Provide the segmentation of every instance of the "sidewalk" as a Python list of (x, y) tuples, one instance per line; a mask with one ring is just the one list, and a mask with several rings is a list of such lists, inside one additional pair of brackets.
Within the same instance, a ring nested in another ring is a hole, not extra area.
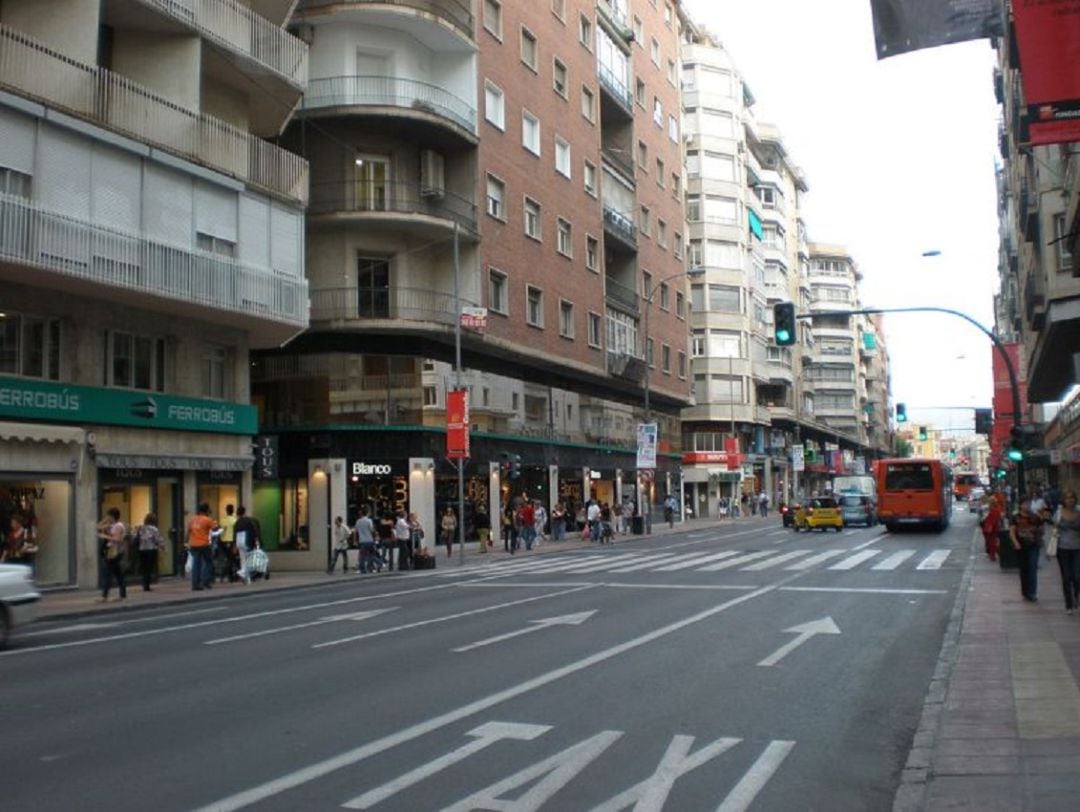
[(893, 810), (1026, 810), (1048, 812), (1080, 809), (1080, 615), (1066, 615), (1057, 561), (1045, 561), (1039, 571), (1038, 603), (1022, 601), (1017, 570), (1003, 570), (986, 558), (977, 530), (972, 543), (973, 564), (965, 575)]
[[(161, 578), (149, 593), (142, 590), (140, 579), (136, 576), (127, 581), (127, 599), (120, 602), (114, 585), (107, 603), (99, 602), (100, 590), (87, 588), (60, 589), (45, 591), (37, 609), (38, 620), (51, 620), (101, 615), (159, 606), (183, 605), (227, 598), (237, 598), (291, 589), (314, 589), (339, 583), (347, 579), (396, 577), (398, 572), (366, 575), (361, 576), (353, 569), (358, 559), (358, 550), (350, 550), (350, 572), (342, 575), (340, 567), (331, 576), (323, 570), (315, 572), (296, 572), (271, 569), (271, 579), (257, 581), (249, 585), (241, 583), (215, 583), (210, 591), (192, 592), (188, 578), (172, 577)], [(689, 520), (670, 529), (663, 523), (653, 524), (652, 535), (628, 535), (615, 537), (615, 545), (631, 540), (658, 538), (680, 532), (705, 530), (735, 521), (748, 524), (752, 521), (762, 523), (780, 522), (777, 516), (771, 515), (763, 521), (758, 517), (721, 521), (710, 518)], [(560, 542), (545, 541), (528, 553), (522, 547), (515, 556), (533, 556), (578, 549), (590, 545), (576, 533)], [(480, 554), (478, 541), (466, 542), (465, 567), (509, 557), (499, 542), (490, 553)], [(456, 544), (453, 556), (447, 559), (444, 547), (430, 547), (436, 557), (437, 569), (433, 572), (462, 566)], [(433, 571), (416, 571), (417, 577)]]

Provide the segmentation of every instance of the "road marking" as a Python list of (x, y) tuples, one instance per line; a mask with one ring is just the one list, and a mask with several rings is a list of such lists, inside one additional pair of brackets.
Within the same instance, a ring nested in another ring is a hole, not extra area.
[(554, 626), (579, 626), (596, 613), (596, 609), (583, 612), (530, 621), (531, 625), (517, 630), (492, 637), (451, 650), (456, 653), (465, 652), (542, 630)]
[(778, 769), (795, 745), (795, 741), (772, 741), (721, 804), (717, 812), (745, 812), (761, 790)]
[(779, 535), (790, 536), (791, 532), (789, 528), (781, 528), (783, 529), (773, 531), (767, 534), (769, 536), (777, 536)]
[(87, 622), (63, 627), (46, 629), (37, 629), (30, 631), (20, 633), (20, 639), (24, 639), (39, 636), (48, 636), (80, 631), (96, 630), (109, 628), (113, 628), (122, 624), (110, 622), (102, 623)]
[(699, 568), (697, 571), (702, 572), (712, 572), (739, 566), (761, 558), (767, 556), (774, 555), (773, 551), (769, 550), (743, 554), (725, 561)]
[(713, 561), (724, 559), (738, 554), (740, 552), (732, 550), (718, 553), (713, 553), (695, 556), (674, 564), (665, 565), (657, 568), (657, 572), (668, 572), (686, 569)]
[(541, 688), (711, 618), (721, 613), (773, 592), (782, 584), (783, 580), (730, 599), (712, 607), (521, 682), (379, 739), (356, 747), (206, 805), (195, 812), (231, 812), (254, 804), (344, 768), (360, 763), (392, 748), (414, 740), (517, 697), (530, 694)]
[(470, 731), (465, 735), (476, 737), (476, 740), (359, 796), (343, 804), (344, 809), (368, 809), (419, 782), (455, 764), (459, 763), (493, 745), (507, 739), (531, 741), (551, 730), (552, 726), (495, 722), (489, 722)]
[(894, 570), (903, 562), (915, 555), (916, 549), (898, 551), (872, 567), (873, 570)]
[(215, 645), (259, 637), (337, 622), (348, 621), (356, 622), (366, 620), (397, 609), (399, 607), (390, 607), (368, 610), (347, 614), (334, 615), (309, 622), (264, 630), (206, 641), (203, 645)]
[(769, 656), (757, 663), (758, 666), (771, 667), (781, 660), (789, 653), (803, 644), (816, 635), (822, 634), (837, 635), (842, 633), (832, 618), (827, 616), (818, 620), (809, 622), (785, 629), (784, 633), (794, 633), (798, 636), (782, 646)]
[(795, 571), (805, 570), (830, 559), (846, 554), (848, 550), (830, 550), (815, 555), (787, 567), (784, 569)]
[(876, 594), (903, 595), (939, 595), (948, 594), (948, 590), (938, 589), (872, 588), (832, 587), (781, 587), (781, 591), (836, 593)]
[(940, 569), (942, 565), (949, 556), (951, 551), (947, 549), (939, 549), (934, 551), (919, 563), (916, 568), (918, 570), (933, 570)]
[(449, 615), (443, 615), (395, 627), (378, 629), (345, 638), (322, 642), (312, 645), (311, 649), (320, 649), (341, 645), (387, 634), (418, 628), (485, 613), (491, 611), (549, 599), (590, 589), (593, 585), (586, 585), (565, 589), (560, 591), (479, 608)]
[(882, 552), (878, 550), (862, 550), (835, 564), (828, 568), (831, 570), (849, 570), (870, 559)]
[(806, 555), (812, 551), (804, 549), (791, 551), (758, 562), (746, 567), (740, 568), (742, 572), (753, 571), (761, 571), (791, 560)]
[(651, 569), (656, 566), (662, 564), (668, 564), (674, 561), (680, 560), (686, 554), (682, 553), (678, 553), (651, 557), (647, 560), (639, 561), (627, 566), (622, 566), (614, 568), (606, 568), (608, 572), (615, 573), (626, 573), (646, 569)]

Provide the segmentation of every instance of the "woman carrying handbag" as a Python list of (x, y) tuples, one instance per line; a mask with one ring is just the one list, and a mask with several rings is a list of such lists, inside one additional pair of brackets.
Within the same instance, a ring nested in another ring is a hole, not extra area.
[[(1056, 556), (1061, 574), (1066, 613), (1071, 615), (1080, 610), (1080, 514), (1077, 510), (1077, 496), (1075, 491), (1069, 490), (1063, 494), (1062, 501), (1053, 518), (1053, 528), (1051, 538), (1056, 532)], [(1053, 555), (1048, 542), (1048, 555)]]

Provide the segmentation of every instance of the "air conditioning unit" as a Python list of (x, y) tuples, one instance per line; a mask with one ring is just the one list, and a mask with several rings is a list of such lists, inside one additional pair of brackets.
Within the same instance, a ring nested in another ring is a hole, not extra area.
[(433, 150), (422, 150), (420, 157), (420, 192), (423, 197), (442, 197), (445, 192), (445, 168), (443, 155)]

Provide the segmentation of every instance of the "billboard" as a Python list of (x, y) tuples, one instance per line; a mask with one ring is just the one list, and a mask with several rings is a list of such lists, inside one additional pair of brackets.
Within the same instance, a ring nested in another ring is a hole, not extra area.
[(658, 431), (658, 425), (654, 423), (642, 423), (637, 425), (637, 451), (636, 468), (641, 469), (651, 469), (656, 467), (656, 462)]
[(1044, 0), (1040, 2), (1016, 2), (1012, 3), (1016, 37), (1019, 54), (1019, 67), (1028, 113), (1030, 144), (1045, 145), (1080, 140), (1080, 72), (1076, 68), (1080, 55), (1080, 4), (1071, 0)]
[(921, 49), (969, 40), (1002, 35), (1002, 20), (999, 0), (870, 0), (877, 54), (879, 59)]
[(446, 412), (447, 426), (447, 459), (468, 459), (470, 455), (470, 422), (468, 400), (468, 390), (464, 389), (447, 391), (447, 408)]

